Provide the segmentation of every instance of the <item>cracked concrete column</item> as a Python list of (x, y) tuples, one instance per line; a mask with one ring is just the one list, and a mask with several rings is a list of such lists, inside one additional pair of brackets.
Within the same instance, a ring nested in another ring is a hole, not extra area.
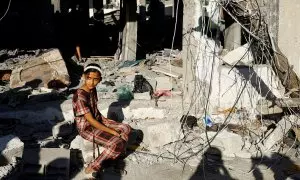
[(60, 1), (61, 0), (51, 0), (51, 4), (53, 7), (54, 13), (59, 12), (60, 13), (61, 12)]
[[(213, 37), (209, 37), (208, 33), (204, 34), (203, 29), (207, 29), (208, 25), (212, 23), (217, 24), (218, 18), (218, 13), (214, 13), (219, 10), (218, 9), (217, 3), (212, 1), (208, 1), (203, 4), (204, 2), (196, 0), (183, 0), (183, 25), (182, 52), (182, 56), (184, 72), (183, 74), (184, 82), (184, 102), (188, 103), (193, 107), (190, 110), (190, 106), (185, 107), (188, 108), (184, 112), (187, 110), (194, 114), (199, 114), (204, 107), (207, 102), (207, 98), (209, 93), (209, 88), (213, 80), (215, 84), (213, 88), (218, 88), (217, 80), (218, 74), (216, 74), (219, 61), (215, 57), (218, 51), (218, 46), (216, 42)], [(210, 18), (210, 22), (203, 22)]]
[(194, 28), (198, 27), (198, 20), (202, 14), (202, 9), (201, 2), (196, 0), (183, 0), (183, 27), (182, 32), (183, 36), (182, 39), (182, 55), (184, 72), (183, 76), (184, 80), (184, 100), (188, 100), (192, 99), (192, 93), (194, 89), (195, 79), (196, 78), (195, 73), (196, 69), (195, 65), (198, 59), (198, 55), (199, 51), (198, 47), (201, 36), (200, 33), (201, 32), (193, 31)]
[(125, 26), (123, 30), (122, 49), (122, 54), (121, 56), (122, 60), (134, 60), (136, 59), (137, 41), (137, 13), (136, 15), (137, 4), (136, 0), (132, 0), (128, 1), (125, 0), (124, 2), (125, 16)]

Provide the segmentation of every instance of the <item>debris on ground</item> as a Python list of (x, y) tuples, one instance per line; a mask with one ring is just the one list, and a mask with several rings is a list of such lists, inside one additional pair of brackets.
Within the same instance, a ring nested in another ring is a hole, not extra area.
[[(204, 108), (196, 114), (189, 114), (181, 111), (181, 107), (187, 105), (182, 102), (183, 86), (183, 71), (180, 51), (166, 50), (151, 55), (145, 60), (117, 62), (110, 57), (95, 57), (87, 58), (87, 63), (98, 63), (103, 70), (102, 80), (96, 88), (99, 98), (99, 110), (103, 115), (120, 122), (126, 123), (143, 132), (142, 142), (138, 144), (129, 144), (127, 149), (130, 153), (126, 159), (132, 163), (142, 163), (146, 165), (170, 161), (185, 163), (192, 167), (200, 165), (204, 150), (209, 154), (213, 154), (208, 147), (213, 147), (220, 150), (224, 158), (235, 158), (248, 159), (257, 158), (264, 155), (261, 151), (268, 153), (285, 152), (287, 148), (291, 147), (293, 151), (288, 151), (291, 157), (300, 157), (296, 147), (293, 143), (289, 134), (293, 131), (299, 144), (298, 118), (292, 115), (283, 116), (286, 106), (296, 104), (297, 100), (279, 99), (275, 101), (263, 99), (257, 101), (256, 109), (250, 109), (234, 107), (217, 107), (211, 112), (204, 113)], [(33, 163), (31, 158), (23, 158), (24, 162), (22, 172), (27, 176), (34, 174), (52, 176), (52, 172), (58, 172), (57, 177), (68, 177), (75, 165), (67, 165), (70, 159), (71, 151), (79, 151), (81, 155), (77, 163), (84, 165), (94, 159), (93, 154), (101, 153), (104, 149), (101, 145), (95, 149), (92, 143), (85, 140), (76, 133), (72, 103), (72, 92), (80, 86), (80, 82), (74, 87), (69, 87), (72, 78), (66, 68), (68, 62), (64, 60), (57, 49), (47, 50), (24, 59), (27, 63), (10, 60), (13, 64), (11, 74), (1, 71), (2, 81), (7, 81), (11, 84), (4, 84), (0, 86), (0, 105), (6, 108), (4, 112), (0, 111), (0, 136), (16, 138), (10, 134), (18, 134), (18, 147), (23, 153), (24, 145), (29, 148), (24, 153), (43, 154), (39, 161)], [(62, 160), (62, 167), (50, 162), (55, 160), (48, 157), (47, 152)], [(3, 151), (6, 157), (11, 159), (16, 156), (21, 158), (19, 152)], [(3, 164), (0, 168), (9, 169), (17, 169), (11, 160)], [(40, 107), (32, 108), (37, 101)], [(230, 59), (230, 63), (236, 63), (236, 59)], [(273, 114), (277, 115), (277, 119), (272, 118)], [(239, 48), (234, 51), (241, 51)], [(5, 55), (0, 55), (4, 59)]]
[(33, 88), (42, 87), (57, 89), (67, 87), (70, 83), (68, 72), (64, 61), (61, 54), (58, 49), (52, 49), (38, 56), (33, 59), (29, 59), (27, 63), (23, 62), (13, 69), (10, 80), (10, 87), (13, 88), (21, 87), (27, 85)]

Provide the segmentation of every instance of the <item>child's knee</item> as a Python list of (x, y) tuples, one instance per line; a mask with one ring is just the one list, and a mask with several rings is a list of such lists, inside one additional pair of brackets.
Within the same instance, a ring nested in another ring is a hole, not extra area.
[(125, 129), (127, 134), (129, 134), (130, 133), (132, 129), (130, 125), (126, 124), (124, 124), (124, 129)]
[(125, 148), (126, 142), (122, 139), (121, 139), (116, 143), (116, 147), (117, 151), (122, 152)]

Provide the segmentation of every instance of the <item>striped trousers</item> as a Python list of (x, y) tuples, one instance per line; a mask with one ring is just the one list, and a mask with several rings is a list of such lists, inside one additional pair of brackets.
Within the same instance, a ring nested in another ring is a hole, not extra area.
[(120, 123), (110, 120), (105, 120), (107, 121), (103, 121), (103, 124), (108, 127), (112, 129), (116, 130), (122, 133), (125, 140), (123, 140), (123, 139), (106, 132), (97, 129), (91, 128), (86, 128), (89, 130), (79, 132), (82, 137), (87, 140), (102, 146), (106, 149), (92, 162), (89, 165), (93, 170), (98, 171), (101, 167), (101, 165), (104, 160), (111, 159), (115, 159), (125, 150), (127, 141), (128, 141), (128, 137), (131, 131), (131, 127), (130, 126), (126, 124)]

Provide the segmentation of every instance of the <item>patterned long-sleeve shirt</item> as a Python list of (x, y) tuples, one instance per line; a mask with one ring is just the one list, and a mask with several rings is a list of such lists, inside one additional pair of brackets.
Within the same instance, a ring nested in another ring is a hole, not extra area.
[(90, 112), (93, 116), (94, 118), (100, 122), (101, 122), (101, 115), (97, 107), (97, 103), (98, 99), (97, 96), (96, 89), (94, 89), (89, 92), (86, 91), (82, 89), (78, 89), (74, 94), (73, 98), (73, 102), (72, 102), (75, 119), (76, 125), (79, 132), (80, 133), (83, 131), (90, 130), (91, 126), (84, 116), (84, 114), (88, 113)]

